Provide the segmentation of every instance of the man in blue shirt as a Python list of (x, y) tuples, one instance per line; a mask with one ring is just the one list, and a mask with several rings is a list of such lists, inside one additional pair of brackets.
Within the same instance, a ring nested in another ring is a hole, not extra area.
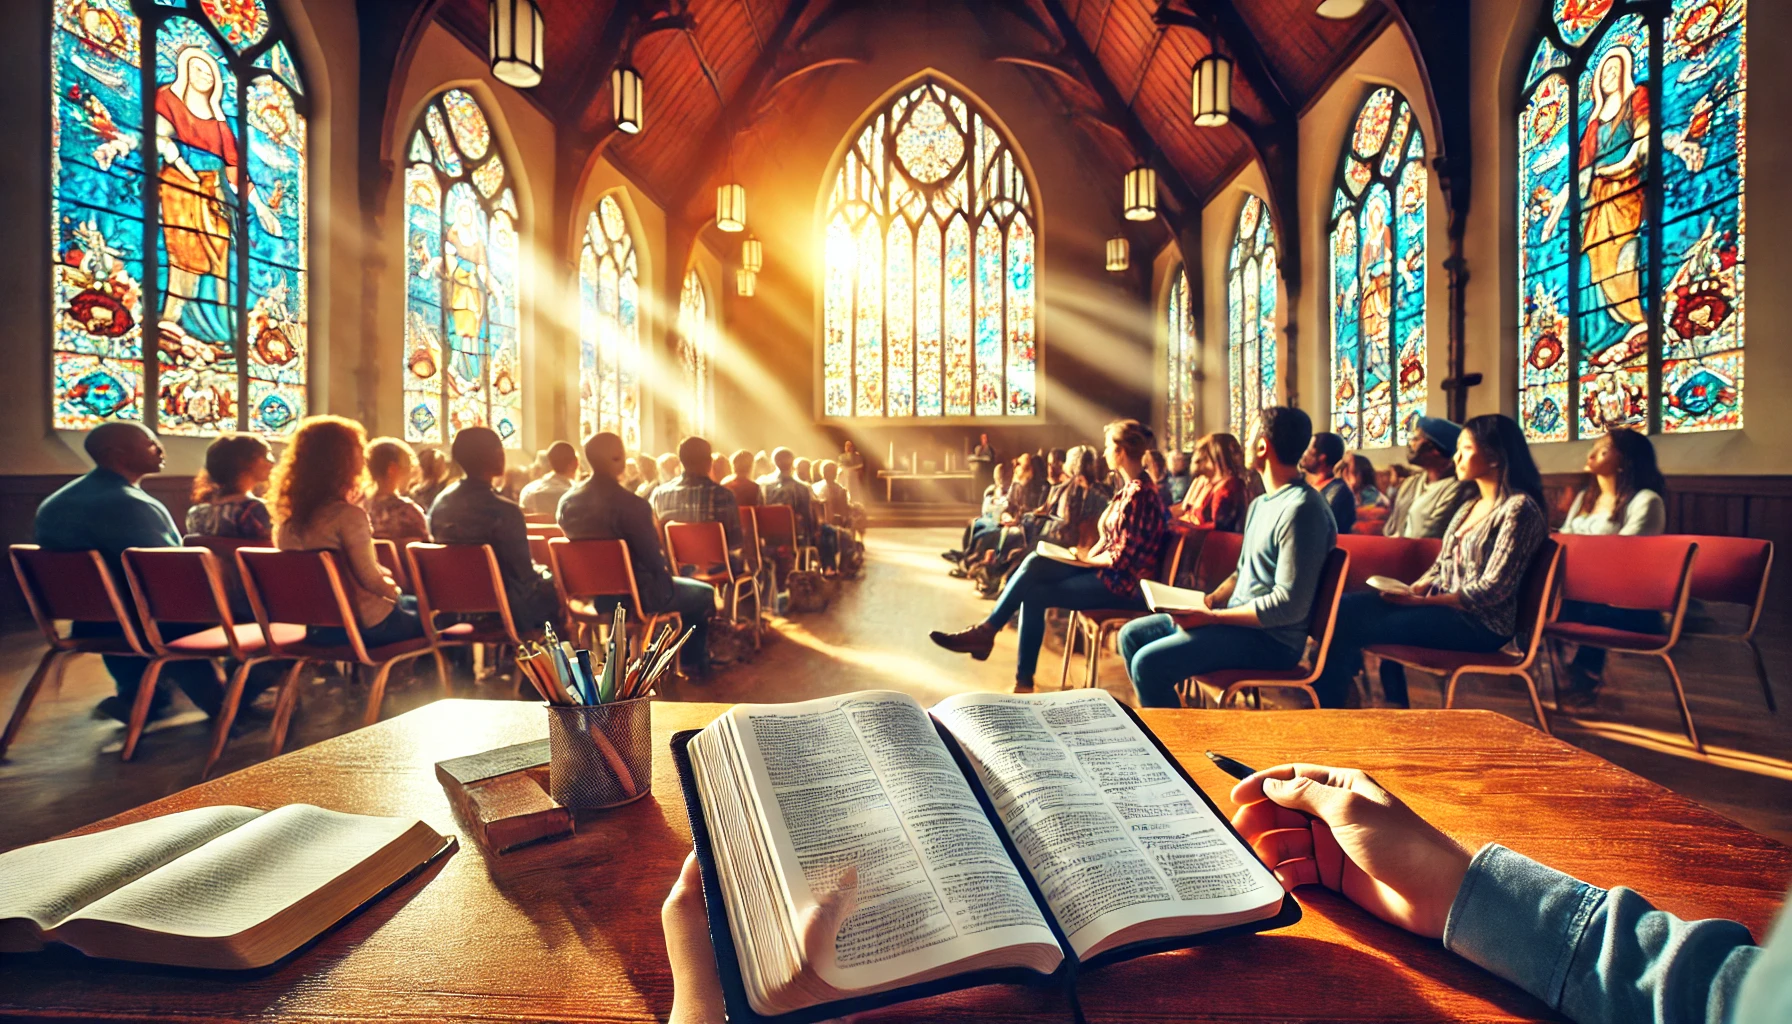
[[(86, 438), (83, 446), (96, 468), (59, 489), (39, 505), (34, 526), (34, 542), (49, 551), (100, 551), (127, 606), (131, 600), (121, 564), (125, 548), (181, 546), (181, 534), (166, 506), (140, 488), (140, 480), (163, 469), (165, 452), (155, 434), (137, 423), (114, 421), (98, 425)], [(201, 710), (214, 715), (221, 705), (222, 691), (207, 662), (179, 661), (167, 665), (159, 678), (175, 682)], [(147, 662), (139, 657), (107, 655), (103, 660), (116, 685), (117, 695), (103, 700), (96, 711), (125, 722)], [(120, 637), (120, 628), (110, 623), (72, 623), (70, 636), (83, 638)], [(169, 695), (162, 690), (151, 700), (150, 719), (163, 717), (169, 710)], [(163, 626), (164, 639), (173, 639), (205, 627)]]
[(504, 475), (506, 456), (500, 436), (488, 427), (471, 427), (458, 432), (452, 443), (452, 457), (467, 475), (440, 494), (427, 513), (431, 537), (439, 544), (488, 545), (493, 549), (515, 624), (524, 632), (538, 630), (544, 622), (559, 620), (558, 599), (548, 575), (535, 567), (528, 544), (526, 520), (521, 506), (493, 490), (493, 482)]
[(707, 583), (671, 575), (649, 501), (630, 493), (619, 483), (628, 459), (620, 436), (612, 432), (599, 432), (586, 441), (583, 449), (594, 474), (562, 497), (557, 514), (558, 524), (569, 539), (624, 540), (629, 553), (642, 608), (645, 612), (678, 611), (685, 626), (697, 629), (680, 654), (687, 673), (700, 676), (707, 672), (707, 634), (709, 620), (716, 610), (715, 589)]
[(1240, 557), (1235, 574), (1207, 595), (1208, 610), (1143, 617), (1129, 624), (1119, 633), (1119, 649), (1128, 667), (1141, 707), (1180, 707), (1177, 684), (1191, 677), (1228, 669), (1289, 669), (1304, 656), (1308, 619), (1327, 555), (1336, 544), (1337, 528), (1323, 498), (1303, 480), (1297, 464), (1311, 439), (1311, 420), (1303, 411), (1289, 407), (1265, 408), (1246, 448), (1249, 467), (1260, 474), (1266, 493), (1253, 502), (1247, 512)]

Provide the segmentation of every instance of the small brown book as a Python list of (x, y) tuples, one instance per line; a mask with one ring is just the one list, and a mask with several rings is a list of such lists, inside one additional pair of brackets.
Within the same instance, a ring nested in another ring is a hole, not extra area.
[(436, 763), (436, 773), (452, 803), (486, 848), (499, 854), (539, 840), (569, 834), (574, 830), (570, 812), (551, 798), (545, 787), (550, 752), (546, 738)]

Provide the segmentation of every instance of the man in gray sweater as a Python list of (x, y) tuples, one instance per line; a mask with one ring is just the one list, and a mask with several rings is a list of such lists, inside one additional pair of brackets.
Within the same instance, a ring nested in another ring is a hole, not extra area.
[(1187, 678), (1228, 669), (1288, 669), (1299, 663), (1305, 651), (1307, 623), (1327, 555), (1336, 544), (1337, 528), (1325, 500), (1303, 479), (1298, 464), (1312, 437), (1311, 419), (1298, 408), (1274, 407), (1264, 410), (1245, 450), (1249, 467), (1260, 475), (1265, 491), (1247, 510), (1241, 553), (1235, 573), (1206, 596), (1208, 609), (1174, 615), (1160, 614), (1138, 619), (1121, 630), (1118, 643), (1142, 707), (1179, 707), (1176, 685)]
[(1421, 416), (1408, 444), (1407, 461), (1418, 470), (1402, 482), (1393, 495), (1391, 510), (1383, 529), (1384, 536), (1413, 539), (1424, 538), (1441, 538), (1460, 506), (1479, 495), (1472, 482), (1459, 480), (1454, 471), (1453, 459), (1461, 427), (1446, 419)]

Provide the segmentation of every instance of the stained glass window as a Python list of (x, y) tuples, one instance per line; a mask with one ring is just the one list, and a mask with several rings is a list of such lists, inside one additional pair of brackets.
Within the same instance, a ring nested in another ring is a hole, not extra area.
[(1361, 106), (1341, 160), (1334, 189), (1330, 223), (1332, 428), (1349, 448), (1378, 448), (1405, 444), (1426, 407), (1426, 349), (1425, 290), (1427, 178), (1423, 137), (1414, 110), (1397, 91), (1384, 87), (1373, 90)]
[(582, 437), (604, 430), (618, 434), (629, 451), (639, 451), (641, 441), (640, 420), (641, 333), (639, 319), (639, 276), (637, 252), (622, 209), (614, 195), (604, 195), (587, 219), (580, 259), (581, 314), (580, 319), (580, 420)]
[(1261, 410), (1278, 402), (1276, 324), (1279, 278), (1277, 253), (1268, 205), (1252, 194), (1244, 203), (1229, 254), (1228, 269), (1228, 378), (1231, 431), (1244, 442), (1257, 422)]
[(1171, 279), (1165, 307), (1166, 325), (1167, 381), (1163, 440), (1168, 450), (1191, 450), (1200, 433), (1197, 417), (1198, 389), (1198, 351), (1190, 288), (1185, 267), (1179, 267)]
[(307, 106), (303, 82), (285, 44), (287, 26), (264, 0), (171, 0), (139, 9), (128, 0), (55, 0), (52, 6), (51, 129), (53, 424), (60, 429), (85, 429), (107, 419), (137, 420), (166, 434), (207, 436), (238, 429), (281, 436), (307, 411)]
[(450, 89), (431, 99), (410, 134), (404, 183), (406, 275), (405, 360), (403, 379), (406, 438), (411, 441), (445, 443), (466, 426), (490, 426), (509, 448), (522, 445), (518, 283), (520, 254), (517, 208), (507, 168), (493, 143), (489, 121), (474, 96), (460, 89)]
[(685, 277), (681, 292), (678, 321), (680, 361), (685, 385), (684, 404), (681, 414), (683, 433), (705, 435), (714, 428), (714, 329), (704, 288), (697, 272), (691, 269)]
[(840, 164), (827, 208), (823, 281), (823, 411), (829, 417), (992, 417), (1037, 415), (1036, 226), (1030, 186), (1011, 142), (976, 108), (943, 83), (926, 80), (903, 93), (864, 123)]
[(1596, 437), (1618, 426), (1668, 433), (1741, 428), (1744, 358), (1746, 0), (1675, 0), (1661, 5), (1629, 0), (1552, 0), (1531, 60), (1519, 115), (1520, 416), (1533, 442)]

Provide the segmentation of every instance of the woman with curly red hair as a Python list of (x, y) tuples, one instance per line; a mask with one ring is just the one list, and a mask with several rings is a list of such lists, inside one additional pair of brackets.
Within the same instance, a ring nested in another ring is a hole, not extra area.
[[(275, 545), (282, 550), (335, 550), (348, 570), (345, 580), (364, 642), (371, 648), (412, 639), (423, 635), (414, 597), (405, 596), (378, 562), (368, 514), (353, 502), (366, 486), (365, 432), (357, 422), (336, 416), (314, 416), (302, 421), (272, 473), (270, 489)], [(340, 627), (313, 627), (308, 641), (320, 644), (344, 644), (348, 639)]]

